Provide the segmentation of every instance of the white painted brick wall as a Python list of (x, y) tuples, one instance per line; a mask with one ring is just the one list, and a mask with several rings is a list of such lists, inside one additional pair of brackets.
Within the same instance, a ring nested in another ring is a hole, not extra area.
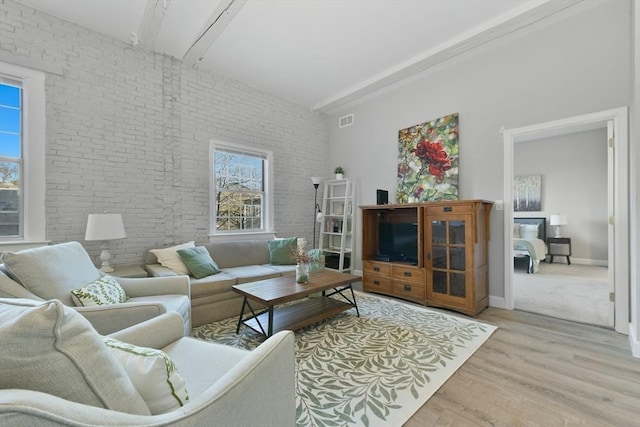
[(309, 178), (328, 170), (328, 128), (325, 116), (225, 77), (183, 66), (177, 59), (141, 50), (9, 0), (0, 0), (0, 60), (45, 71), (47, 127), (46, 179), (47, 238), (53, 242), (80, 240), (94, 257), (98, 257), (100, 243), (83, 241), (87, 214), (105, 211), (123, 213), (128, 238), (110, 243), (114, 264), (141, 263), (145, 251), (149, 248), (191, 240), (207, 241), (209, 226), (209, 140), (214, 138), (244, 141), (274, 151), (275, 226), (279, 236), (299, 236), (311, 241), (313, 222), (313, 187)]

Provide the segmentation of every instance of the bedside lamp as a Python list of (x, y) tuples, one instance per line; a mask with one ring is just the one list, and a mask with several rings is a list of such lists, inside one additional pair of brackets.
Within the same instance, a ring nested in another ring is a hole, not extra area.
[(101, 262), (101, 271), (107, 273), (115, 271), (110, 263), (111, 255), (108, 250), (109, 246), (109, 240), (121, 239), (126, 237), (126, 235), (121, 214), (115, 214), (106, 213), (102, 214), (89, 214), (88, 217), (85, 238), (88, 241), (94, 241), (101, 240), (102, 242), (100, 258)]
[(551, 215), (550, 218), (550, 225), (556, 227), (555, 232), (555, 236), (553, 236), (557, 238), (561, 237), (560, 230), (560, 229), (562, 225), (566, 225), (568, 224), (566, 215), (562, 215), (558, 214), (556, 215)]

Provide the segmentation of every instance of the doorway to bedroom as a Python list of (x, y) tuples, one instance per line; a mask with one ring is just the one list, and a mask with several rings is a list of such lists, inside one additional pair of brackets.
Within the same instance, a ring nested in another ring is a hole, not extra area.
[[(537, 203), (523, 203), (521, 191), (515, 184), (513, 210), (514, 265), (513, 284), (514, 308), (558, 318), (606, 327), (613, 327), (613, 307), (609, 300), (608, 264), (608, 163), (607, 128), (603, 127), (519, 142), (513, 145), (513, 174), (516, 184), (530, 180), (536, 183), (534, 195), (527, 194), (525, 199), (534, 199)], [(529, 261), (526, 268), (519, 268), (523, 258)], [(551, 224), (562, 223), (559, 227)], [(578, 152), (580, 161), (576, 161)]]
[[(505, 308), (516, 308), (515, 275), (524, 274), (522, 281), (548, 281), (547, 287), (530, 285), (525, 290), (537, 297), (533, 311), (566, 319), (572, 307), (560, 306), (552, 313), (542, 311), (551, 308), (558, 302), (570, 301), (576, 304), (576, 312), (585, 313), (586, 304), (580, 297), (581, 293), (594, 297), (598, 308), (607, 307), (607, 325), (622, 333), (628, 334), (629, 269), (628, 166), (628, 140), (627, 107), (618, 108), (504, 131), (504, 194)], [(542, 258), (535, 273), (527, 273), (528, 268), (522, 269), (514, 268), (513, 220), (520, 217), (542, 217), (546, 227), (547, 256)], [(535, 211), (515, 210), (513, 204), (516, 194), (514, 187), (515, 177), (521, 174), (538, 174), (541, 179), (540, 204)], [(595, 292), (593, 287), (583, 291), (562, 282), (579, 282), (587, 286), (592, 279), (603, 276), (605, 271), (608, 290)], [(583, 146), (573, 146), (563, 139), (576, 139), (584, 144), (591, 138), (599, 141), (599, 147), (590, 152)], [(579, 166), (591, 158), (599, 157), (601, 162), (585, 165), (586, 175)], [(519, 144), (529, 144), (529, 153), (516, 153)], [(516, 156), (522, 156), (525, 169), (516, 170)], [(588, 323), (603, 324), (602, 320), (572, 319)], [(530, 169), (537, 164), (552, 167), (541, 170)], [(521, 292), (518, 304), (525, 303), (526, 293)], [(549, 237), (556, 237), (556, 231), (561, 238), (549, 241)], [(606, 153), (597, 155), (604, 145)], [(566, 286), (572, 293), (562, 292)], [(549, 253), (555, 254), (552, 263)]]

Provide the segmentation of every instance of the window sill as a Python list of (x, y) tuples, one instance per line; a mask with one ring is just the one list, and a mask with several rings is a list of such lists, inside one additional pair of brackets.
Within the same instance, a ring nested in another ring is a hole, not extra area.
[(16, 251), (44, 246), (50, 245), (50, 241), (25, 241), (17, 240), (15, 241), (0, 241), (0, 253), (10, 251)]
[(276, 232), (274, 231), (263, 231), (259, 232), (232, 232), (209, 235), (209, 241), (211, 242), (232, 240), (236, 241), (245, 240), (270, 240), (275, 238)]

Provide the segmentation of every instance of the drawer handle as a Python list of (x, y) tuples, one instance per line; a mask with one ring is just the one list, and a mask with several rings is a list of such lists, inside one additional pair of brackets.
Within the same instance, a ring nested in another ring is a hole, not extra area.
[(380, 268), (378, 267), (373, 267), (373, 271), (378, 272), (380, 271)]
[(380, 285), (380, 282), (378, 280), (374, 280), (373, 283), (375, 285)]
[(452, 212), (452, 207), (448, 206), (444, 207), (443, 206), (443, 211), (446, 212)]
[(412, 273), (408, 271), (404, 271), (406, 272), (403, 272), (403, 275), (406, 277), (411, 277), (412, 275)]
[(411, 286), (409, 285), (404, 285), (403, 290), (407, 292), (411, 292)]

